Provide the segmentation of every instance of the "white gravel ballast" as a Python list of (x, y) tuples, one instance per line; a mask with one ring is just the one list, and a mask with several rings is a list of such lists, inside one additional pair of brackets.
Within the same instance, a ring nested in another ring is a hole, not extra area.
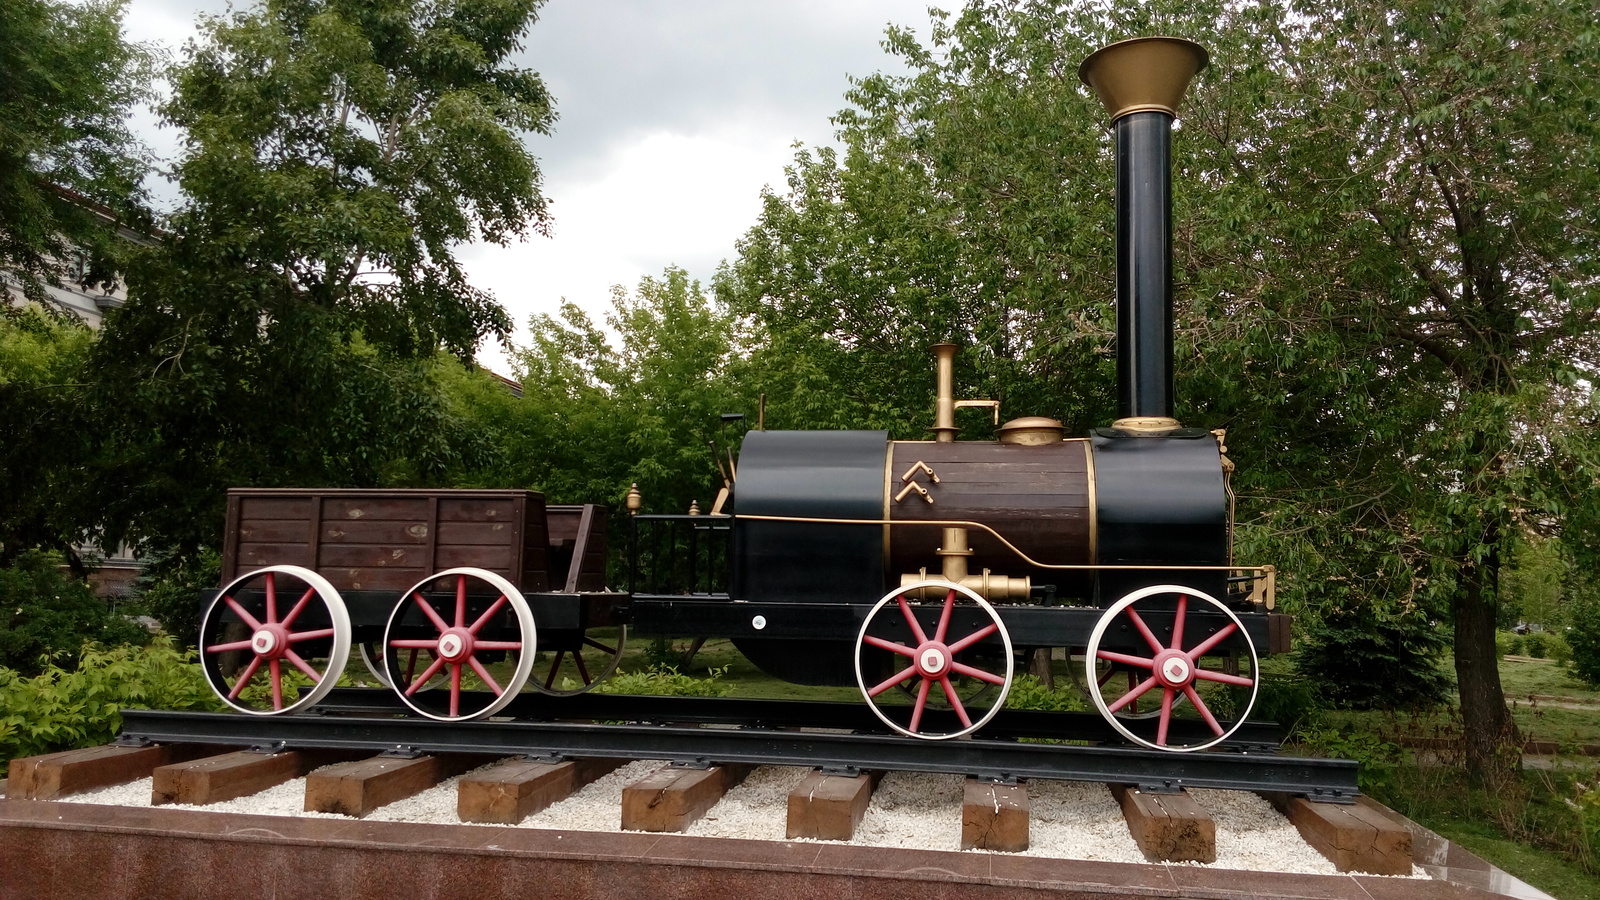
[[(1027, 785), (1030, 803), (1030, 846), (1023, 856), (1129, 863), (1147, 863), (1131, 836), (1118, 803), (1103, 784), (1034, 780)], [(1209, 867), (1294, 874), (1338, 875), (1336, 867), (1302, 839), (1293, 825), (1264, 799), (1249, 792), (1195, 789), (1189, 792), (1216, 822), (1217, 859)], [(898, 773), (887, 773), (878, 785), (852, 843), (864, 846), (959, 851), (964, 778), (958, 775)], [(804, 767), (763, 766), (757, 768), (685, 832), (692, 836), (786, 841), (787, 795), (811, 770)], [(622, 789), (665, 765), (663, 761), (644, 760), (627, 763), (521, 823), (521, 828), (619, 832)], [(457, 777), (371, 813), (371, 820), (460, 825), (456, 815)], [(305, 778), (299, 778), (246, 797), (200, 807), (206, 810), (260, 815), (343, 818), (335, 814), (303, 811)], [(150, 807), (152, 779), (146, 779), (63, 798), (65, 802)], [(1419, 868), (1410, 877), (1426, 877)]]

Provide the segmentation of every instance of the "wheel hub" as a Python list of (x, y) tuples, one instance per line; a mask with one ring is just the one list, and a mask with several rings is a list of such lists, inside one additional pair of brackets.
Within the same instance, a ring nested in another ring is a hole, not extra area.
[(269, 659), (282, 657), (289, 644), (287, 630), (281, 626), (274, 624), (268, 624), (263, 626), (252, 635), (251, 642), (251, 650), (258, 656)]
[(951, 659), (947, 646), (940, 642), (930, 641), (918, 647), (915, 658), (917, 670), (923, 676), (929, 678), (937, 678), (943, 675), (949, 670)]
[(438, 642), (438, 652), (441, 658), (452, 663), (461, 661), (472, 654), (473, 640), (469, 632), (465, 629), (452, 628), (443, 633)]
[(1158, 681), (1167, 688), (1179, 689), (1191, 684), (1195, 677), (1193, 664), (1186, 654), (1179, 651), (1167, 650), (1157, 655), (1154, 660), (1153, 670)]

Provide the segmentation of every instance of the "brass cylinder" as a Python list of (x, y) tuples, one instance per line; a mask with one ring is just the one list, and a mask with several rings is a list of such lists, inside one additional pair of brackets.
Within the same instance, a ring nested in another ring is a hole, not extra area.
[[(1020, 578), (994, 575), (985, 569), (981, 575), (968, 575), (957, 581), (949, 579), (993, 602), (1006, 601), (1022, 601), (1027, 599), (1031, 590), (1031, 580), (1026, 577)], [(906, 596), (922, 600), (943, 600), (944, 590), (925, 589)], [(924, 572), (903, 574), (901, 578), (902, 586), (926, 580), (931, 576)]]
[(953, 365), (958, 346), (951, 343), (940, 343), (931, 347), (936, 356), (937, 367), (936, 408), (934, 431), (936, 442), (953, 442), (958, 431), (955, 422), (955, 405), (953, 381)]
[(943, 544), (936, 552), (942, 562), (942, 575), (947, 580), (959, 583), (968, 576), (968, 558), (973, 554), (968, 543), (967, 529), (959, 527), (948, 527), (943, 529)]

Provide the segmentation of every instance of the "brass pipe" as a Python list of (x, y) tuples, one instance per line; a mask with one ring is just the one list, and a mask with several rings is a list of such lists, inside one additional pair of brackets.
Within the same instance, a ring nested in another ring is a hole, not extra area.
[(931, 429), (935, 432), (935, 442), (953, 442), (958, 431), (955, 422), (955, 405), (953, 379), (953, 363), (958, 347), (951, 343), (939, 343), (930, 348), (935, 352), (937, 365), (935, 426)]

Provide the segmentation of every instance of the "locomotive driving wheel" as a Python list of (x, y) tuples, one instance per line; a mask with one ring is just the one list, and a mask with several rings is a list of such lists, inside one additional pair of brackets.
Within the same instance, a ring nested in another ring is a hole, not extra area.
[(227, 584), (209, 604), (202, 618), (199, 643), (202, 668), (211, 687), (229, 707), (248, 714), (267, 715), (298, 712), (315, 704), (332, 690), (348, 659), (352, 627), (341, 596), (330, 583), (309, 569), (279, 564), (248, 573)]
[[(1012, 680), (1014, 660), (1010, 637), (994, 608), (976, 592), (950, 582), (931, 580), (902, 586), (888, 593), (867, 613), (855, 645), (856, 682), (874, 715), (899, 734), (930, 740), (952, 739), (976, 732), (1002, 708)], [(941, 596), (941, 600), (911, 602), (912, 597)]]
[[(1120, 734), (1137, 744), (1157, 750), (1185, 752), (1207, 749), (1225, 740), (1244, 723), (1257, 695), (1259, 663), (1254, 646), (1239, 618), (1224, 604), (1200, 591), (1173, 585), (1159, 585), (1133, 591), (1106, 610), (1093, 629), (1085, 654), (1084, 684), (1097, 709)], [(1173, 735), (1172, 723), (1181, 716), (1198, 718), (1202, 724), (1200, 736), (1184, 743)], [(1211, 615), (1206, 618), (1222, 624), (1202, 629), (1187, 619), (1195, 606)], [(1141, 697), (1153, 700), (1159, 711), (1154, 715), (1132, 713)], [(1220, 722), (1212, 708), (1224, 704), (1231, 709), (1231, 726)], [(1201, 664), (1205, 657), (1228, 657), (1226, 667), (1208, 669)], [(1133, 673), (1125, 682), (1114, 675), (1119, 672)], [(1240, 670), (1245, 658), (1249, 663), (1248, 674)]]
[(387, 681), (406, 705), (419, 714), (436, 720), (459, 721), (491, 716), (511, 702), (527, 682), (534, 662), (536, 638), (532, 612), (519, 590), (501, 575), (477, 568), (456, 568), (433, 574), (406, 592), (391, 612), (385, 631), (383, 665)]

